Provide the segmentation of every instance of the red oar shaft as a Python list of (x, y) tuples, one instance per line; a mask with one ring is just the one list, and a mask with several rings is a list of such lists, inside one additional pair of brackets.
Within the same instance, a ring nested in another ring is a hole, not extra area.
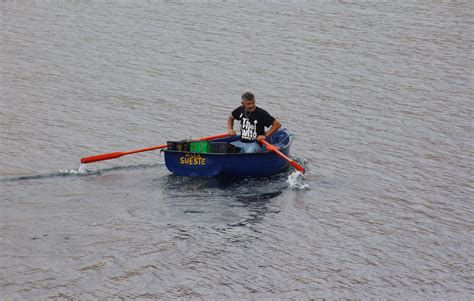
[[(86, 164), (94, 162), (101, 161), (118, 158), (123, 156), (126, 155), (143, 152), (150, 151), (158, 149), (162, 149), (167, 147), (167, 145), (158, 145), (160, 146), (155, 146), (147, 148), (137, 150), (133, 150), (124, 152), (116, 152), (104, 154), (81, 158), (81, 162), (82, 164)], [(229, 134), (225, 133), (227, 134), (223, 134), (195, 139), (196, 140), (202, 141), (207, 140), (212, 140), (222, 138), (229, 136)]]
[(295, 168), (302, 173), (305, 173), (305, 168), (296, 162), (297, 161), (292, 160), (289, 158), (284, 154), (275, 146), (271, 144), (262, 138), (262, 139), (258, 140), (262, 143), (266, 145), (267, 149), (276, 153), (287, 161)]

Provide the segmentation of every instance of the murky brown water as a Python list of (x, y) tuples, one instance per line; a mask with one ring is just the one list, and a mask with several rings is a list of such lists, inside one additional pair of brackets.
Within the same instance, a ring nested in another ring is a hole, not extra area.
[[(256, 4), (249, 1), (167, 1), (160, 4), (142, 1), (33, 1), (3, 1), (0, 5), (0, 72), (1, 76), (0, 111), (0, 294), (3, 299), (73, 298), (212, 299), (253, 299), (257, 300), (326, 298), (383, 299), (473, 299), (473, 292), (473, 97), (473, 3), (469, 1), (361, 2), (260, 1)], [(297, 137), (292, 149), (293, 156), (304, 162), (308, 172), (297, 184), (311, 186), (308, 191), (287, 183), (288, 174), (269, 179), (226, 182), (210, 179), (189, 179), (170, 176), (158, 151), (88, 166), (87, 174), (78, 173), (79, 158), (104, 152), (123, 151), (162, 144), (168, 140), (225, 133), (226, 118), (246, 89), (255, 92), (258, 104), (278, 117)]]

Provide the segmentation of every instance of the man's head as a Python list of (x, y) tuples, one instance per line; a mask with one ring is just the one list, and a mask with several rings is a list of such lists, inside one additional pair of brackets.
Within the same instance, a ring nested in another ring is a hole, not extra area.
[(253, 112), (256, 108), (255, 99), (254, 95), (250, 92), (247, 92), (242, 95), (242, 104), (247, 112)]

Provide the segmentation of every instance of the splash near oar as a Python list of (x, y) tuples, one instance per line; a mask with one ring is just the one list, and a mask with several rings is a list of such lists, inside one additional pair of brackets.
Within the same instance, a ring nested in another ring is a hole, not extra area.
[(300, 171), (296, 170), (289, 175), (287, 181), (286, 181), (289, 185), (290, 188), (296, 190), (309, 190), (311, 189), (309, 185), (303, 182), (304, 180), (303, 175)]
[[(150, 151), (154, 150), (167, 148), (167, 144), (163, 145), (155, 146), (151, 147), (137, 150), (133, 150), (124, 152), (116, 152), (103, 154), (87, 157), (81, 158), (81, 164), (86, 164), (95, 162), (100, 161), (108, 160), (112, 159), (119, 158), (126, 155), (144, 152)], [(200, 141), (210, 140), (228, 137), (230, 135), (226, 133), (227, 134), (223, 134), (195, 139), (195, 140)]]
[(289, 158), (279, 150), (276, 146), (271, 144), (264, 139), (263, 138), (259, 140), (259, 141), (265, 145), (267, 149), (276, 153), (290, 163), (293, 167), (299, 171), (304, 174), (306, 169), (295, 161)]

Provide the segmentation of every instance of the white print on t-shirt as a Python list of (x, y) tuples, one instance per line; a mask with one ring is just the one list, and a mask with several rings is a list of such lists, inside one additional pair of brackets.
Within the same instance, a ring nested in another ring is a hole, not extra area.
[(248, 118), (242, 118), (241, 125), (241, 133), (242, 139), (251, 140), (256, 140), (257, 136), (257, 120), (253, 120), (253, 125)]

